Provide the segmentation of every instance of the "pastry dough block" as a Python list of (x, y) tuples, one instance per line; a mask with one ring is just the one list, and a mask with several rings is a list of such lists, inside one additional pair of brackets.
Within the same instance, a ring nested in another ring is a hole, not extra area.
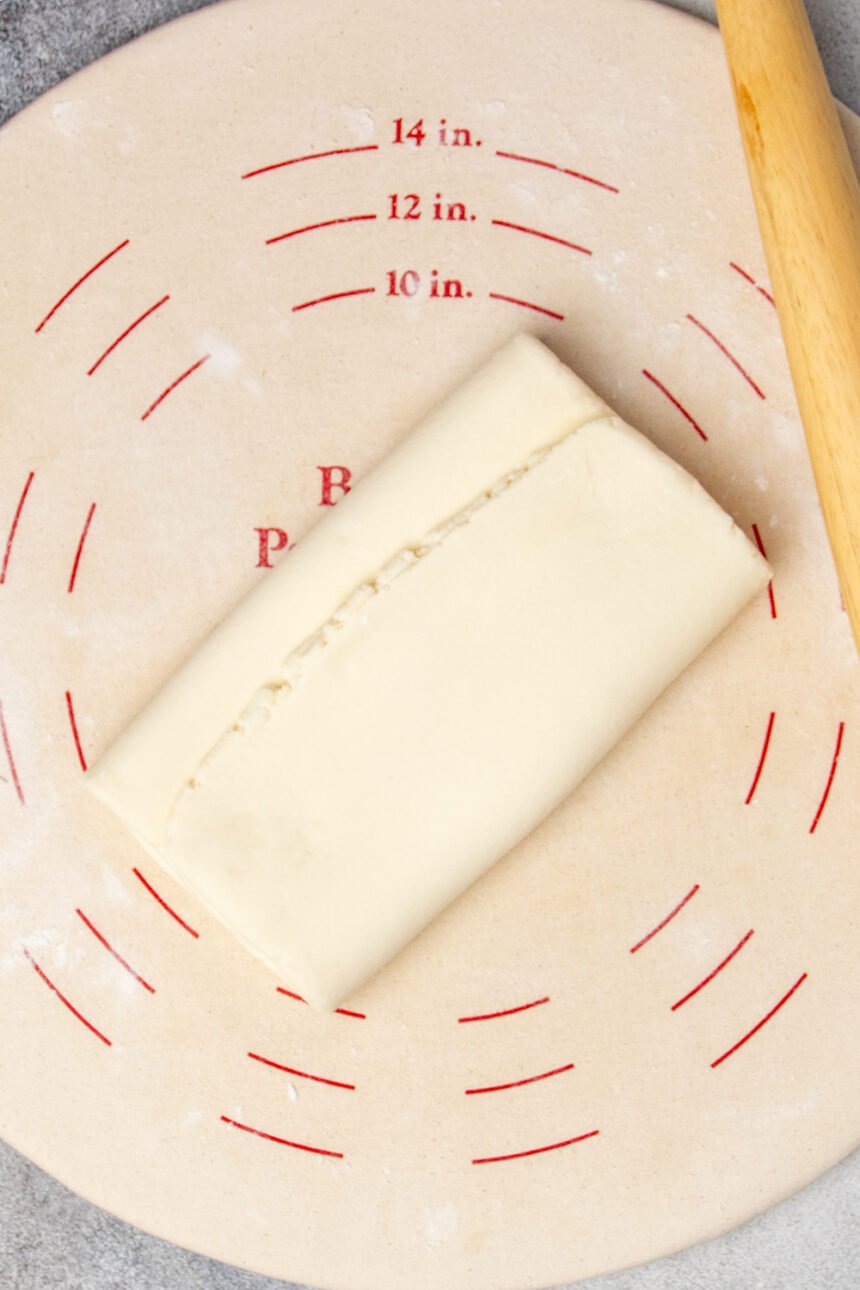
[(147, 850), (289, 986), (319, 1008), (337, 1007), (559, 803), (770, 577), (768, 566), (743, 533), (691, 476), (620, 419), (538, 340), (519, 335), (498, 352), (329, 513), (208, 638), (88, 772), (88, 786), (122, 818)]

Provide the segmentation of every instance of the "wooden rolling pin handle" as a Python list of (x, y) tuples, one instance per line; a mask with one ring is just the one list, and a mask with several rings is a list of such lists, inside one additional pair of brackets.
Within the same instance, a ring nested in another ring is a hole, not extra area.
[(819, 495), (846, 607), (860, 652), (860, 189), (802, 0), (717, 0), (717, 9), (734, 88), (737, 109), (763, 242)]

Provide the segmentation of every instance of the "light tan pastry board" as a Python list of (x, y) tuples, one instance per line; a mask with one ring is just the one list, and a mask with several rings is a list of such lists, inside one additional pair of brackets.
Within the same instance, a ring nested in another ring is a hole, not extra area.
[[(3, 356), (0, 456), (0, 1132), (75, 1189), (136, 1224), (206, 1253), (271, 1274), (337, 1287), (524, 1287), (550, 1284), (652, 1258), (735, 1225), (808, 1181), (856, 1145), (858, 1077), (857, 664), (829, 558), (753, 219), (717, 33), (672, 11), (634, 0), (356, 4), (233, 0), (177, 22), (118, 52), (31, 106), (0, 134), (0, 346)], [(291, 998), (139, 850), (81, 785), (83, 768), (209, 628), (260, 577), (258, 529), (284, 529), (293, 543), (320, 515), (321, 466), (347, 466), (357, 478), (457, 381), (517, 328), (533, 329), (625, 415), (688, 468), (768, 551), (775, 583), (665, 697), (577, 794), (338, 1015), (318, 1015)], [(421, 220), (390, 219), (392, 194), (420, 197)], [(388, 273), (421, 275), (416, 297), (388, 296)], [(393, 143), (396, 119), (424, 122), (424, 143)], [(463, 206), (466, 219), (432, 219), (436, 196)]]

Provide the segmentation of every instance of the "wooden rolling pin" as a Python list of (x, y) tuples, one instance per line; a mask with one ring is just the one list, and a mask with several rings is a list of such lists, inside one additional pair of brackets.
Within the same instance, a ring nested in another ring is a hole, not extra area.
[(717, 0), (717, 10), (727, 55), (761, 233), (823, 513), (855, 641), (860, 652), (860, 188), (802, 0)]

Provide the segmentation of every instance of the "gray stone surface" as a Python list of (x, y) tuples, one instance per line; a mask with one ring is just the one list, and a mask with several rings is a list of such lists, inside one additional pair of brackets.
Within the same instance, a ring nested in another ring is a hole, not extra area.
[[(217, 1263), (145, 1234), (79, 1198), (9, 1148), (0, 1143), (0, 1285), (3, 1290), (308, 1290)], [(726, 1236), (640, 1268), (580, 1283), (575, 1290), (856, 1290), (860, 1285), (860, 1156), (837, 1167), (800, 1194)], [(402, 1290), (409, 1288), (408, 1268), (403, 1271)]]
[[(74, 1195), (7, 1146), (0, 1144), (0, 1290), (285, 1290), (286, 1283), (245, 1273), (190, 1253), (142, 1233)], [(860, 1286), (860, 1154), (843, 1163), (799, 1195), (725, 1237), (647, 1266), (583, 1284), (579, 1290), (858, 1290)], [(210, 0), (0, 0), (0, 122), (69, 74), (127, 40), (182, 13), (204, 6)], [(856, 111), (860, 111), (860, 2), (856, 0), (808, 0), (834, 91)], [(675, 7), (713, 19), (714, 0), (674, 0)]]
[[(118, 45), (181, 14), (206, 6), (213, 0), (0, 0), (0, 123), (39, 94)], [(860, 113), (860, 7), (857, 0), (807, 0), (834, 93)], [(712, 21), (715, 17), (715, 0), (665, 0), (673, 6)]]

